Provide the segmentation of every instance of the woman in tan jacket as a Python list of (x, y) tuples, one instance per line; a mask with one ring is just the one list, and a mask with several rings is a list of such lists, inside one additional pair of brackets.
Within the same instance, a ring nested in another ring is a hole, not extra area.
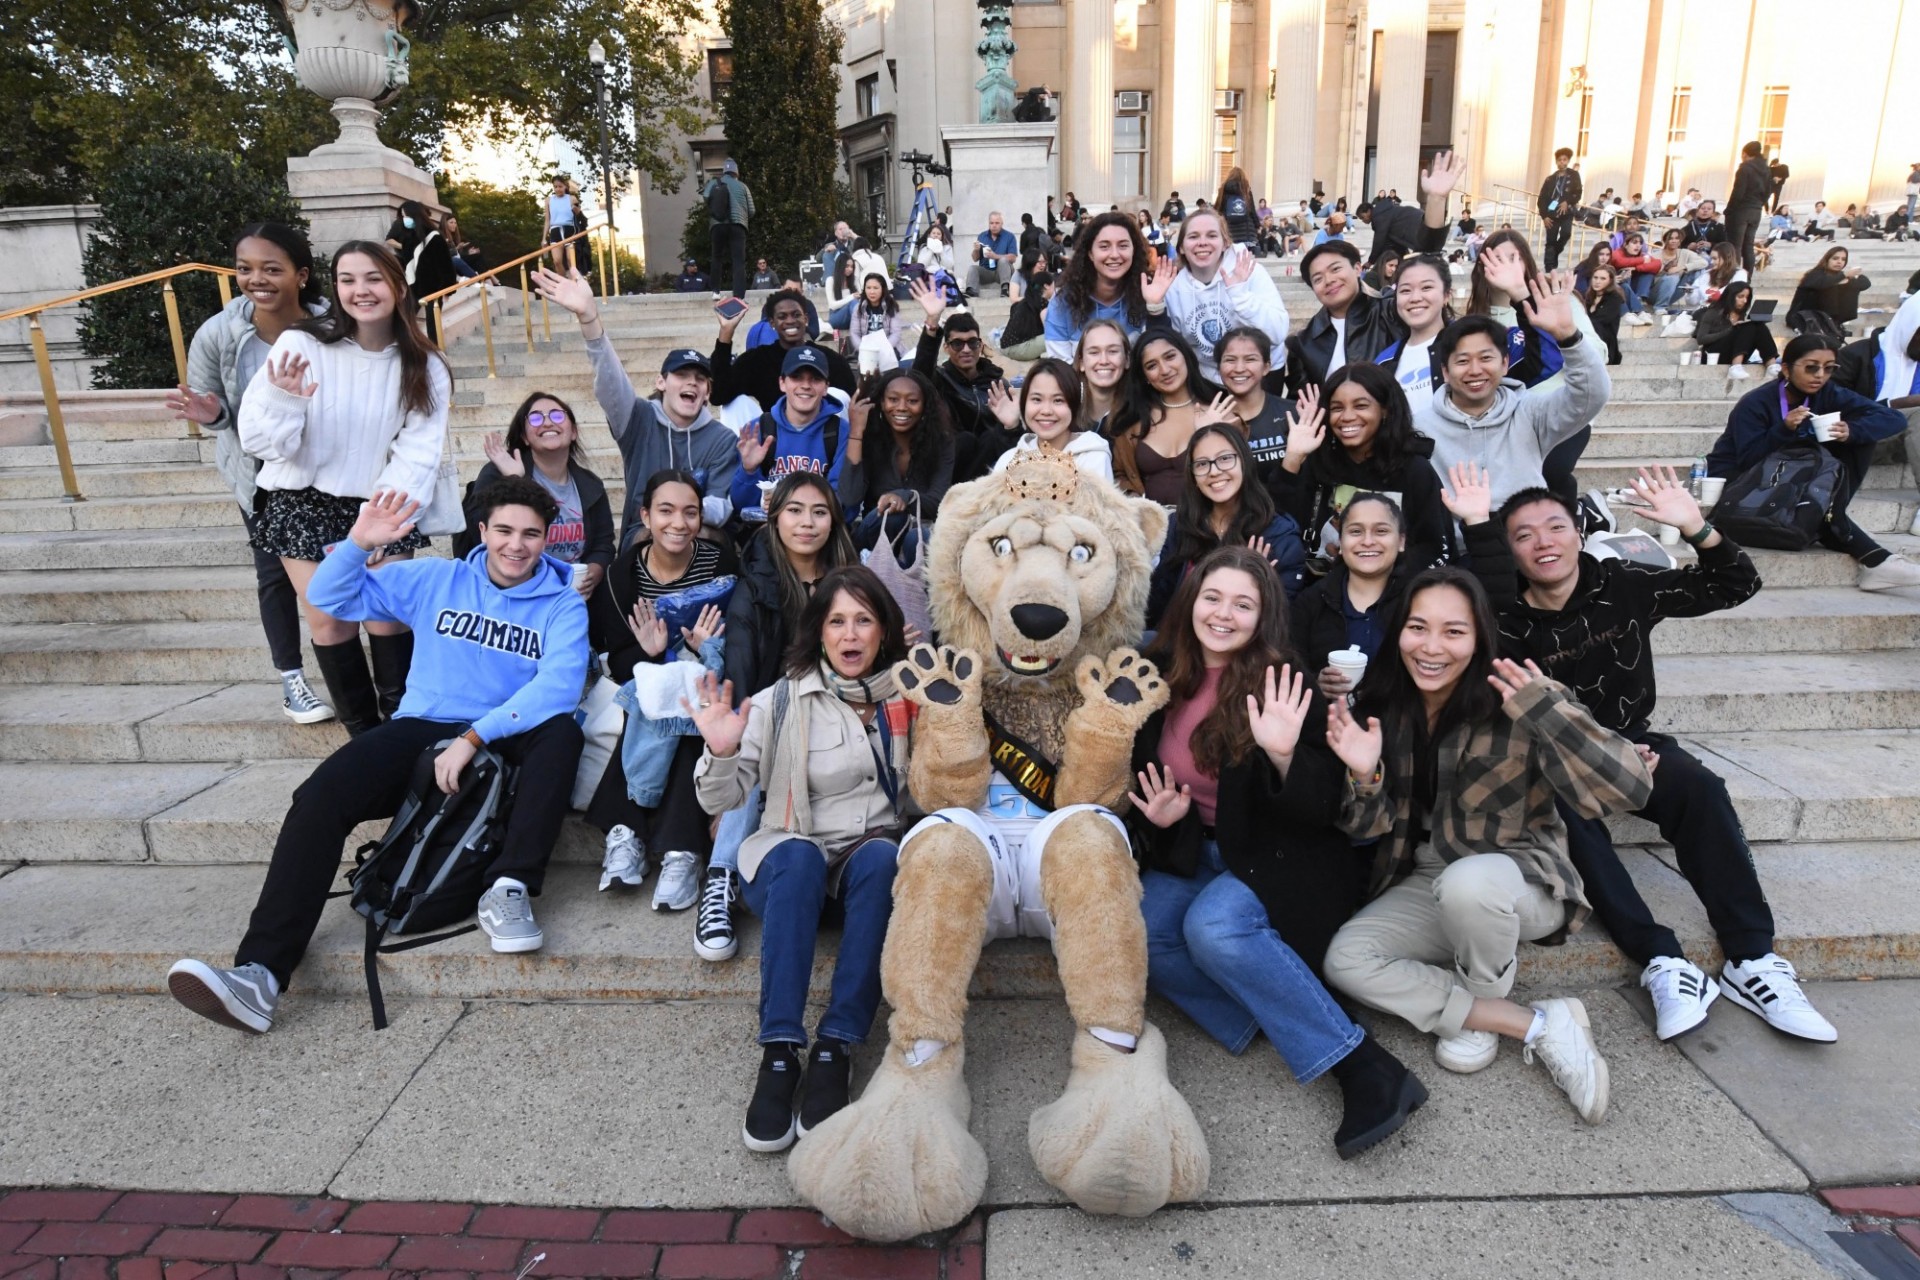
[[(913, 704), (898, 695), (891, 667), (907, 653), (902, 613), (874, 573), (855, 564), (822, 577), (792, 634), (780, 679), (734, 711), (730, 687), (708, 674), (691, 714), (707, 745), (695, 771), (698, 800), (710, 815), (738, 808), (756, 785), (767, 798), (759, 830), (743, 841), (738, 862), (747, 905), (763, 921), (760, 1012), (763, 1059), (742, 1135), (749, 1150), (780, 1152), (849, 1102), (850, 1046), (865, 1040), (881, 999), (880, 962), (888, 923), (903, 813)], [(838, 918), (843, 928), (828, 1001), (806, 1067), (806, 1090), (798, 1108), (804, 1012), (820, 923)]]

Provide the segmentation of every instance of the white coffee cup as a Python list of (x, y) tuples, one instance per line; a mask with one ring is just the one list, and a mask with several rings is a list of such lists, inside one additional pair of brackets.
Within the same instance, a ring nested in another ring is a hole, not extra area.
[(1725, 478), (1711, 477), (1703, 477), (1700, 482), (1699, 504), (1703, 510), (1710, 510), (1720, 499), (1726, 483)]
[(1832, 413), (1813, 415), (1811, 420), (1815, 439), (1820, 442), (1831, 442), (1834, 438), (1832, 431), (1833, 425), (1839, 422), (1843, 414), (1837, 411)]
[(1678, 545), (1681, 540), (1680, 531), (1676, 526), (1661, 524), (1658, 530), (1658, 540), (1664, 546), (1671, 546)]
[(1367, 655), (1356, 646), (1345, 649), (1331, 651), (1328, 655), (1328, 665), (1336, 669), (1346, 677), (1350, 689), (1357, 688), (1367, 668), (1369, 660)]

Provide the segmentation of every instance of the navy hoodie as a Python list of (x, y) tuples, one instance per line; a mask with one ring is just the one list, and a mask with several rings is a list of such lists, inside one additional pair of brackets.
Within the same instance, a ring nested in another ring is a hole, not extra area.
[(506, 590), (494, 585), (486, 570), (486, 548), (477, 546), (463, 561), (428, 558), (388, 563), (372, 573), (365, 566), (369, 554), (348, 539), (340, 542), (315, 571), (308, 589), (310, 603), (333, 617), (356, 622), (375, 620), (404, 623), (414, 631), (416, 644), (398, 717), (471, 724), (481, 740), (489, 742), (530, 730), (556, 716), (573, 713), (580, 701), (589, 654), (586, 606), (570, 582), (571, 567), (544, 554), (529, 580)]

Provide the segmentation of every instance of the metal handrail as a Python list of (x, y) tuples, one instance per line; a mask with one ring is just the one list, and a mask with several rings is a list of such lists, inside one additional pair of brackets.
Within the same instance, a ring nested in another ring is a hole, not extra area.
[[(223, 307), (233, 299), (229, 279), (237, 274), (233, 268), (191, 262), (94, 287), (73, 294), (0, 313), (0, 322), (28, 316), (30, 337), (49, 422), (49, 428), (61, 474), (65, 502), (85, 501), (79, 487), (41, 319), (42, 312), (142, 285), (160, 282), (179, 383), (187, 382), (187, 347), (172, 278), (192, 272), (209, 272), (215, 275)], [(188, 433), (191, 438), (202, 437), (198, 423), (188, 420)]]
[[(618, 292), (617, 246), (613, 242), (613, 223), (604, 220), (596, 226), (591, 223), (583, 230), (561, 240), (546, 244), (533, 251), (422, 298), (420, 303), (434, 307), (435, 329), (445, 337), (442, 325), (443, 301), (461, 290), (485, 283), (507, 270), (519, 268), (526, 348), (529, 355), (534, 352), (534, 345), (527, 264), (564, 245), (593, 236), (596, 231), (605, 231), (604, 242), (597, 238), (591, 245), (599, 272), (602, 300)], [(490, 311), (483, 298), (481, 317), (486, 349), (489, 380), (497, 377)], [(540, 298), (545, 341), (551, 341), (551, 324), (546, 297)]]

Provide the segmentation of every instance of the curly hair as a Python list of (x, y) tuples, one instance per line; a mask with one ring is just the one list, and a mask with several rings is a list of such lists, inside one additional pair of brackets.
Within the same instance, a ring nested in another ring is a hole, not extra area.
[(1095, 290), (1099, 277), (1093, 261), (1092, 246), (1101, 233), (1110, 227), (1124, 230), (1131, 247), (1131, 262), (1122, 286), (1129, 324), (1137, 329), (1145, 325), (1147, 311), (1141, 282), (1147, 270), (1148, 250), (1135, 219), (1117, 208), (1095, 216), (1076, 231), (1073, 254), (1068, 260), (1062, 275), (1061, 290), (1072, 326), (1077, 330), (1087, 323), (1096, 304)]

